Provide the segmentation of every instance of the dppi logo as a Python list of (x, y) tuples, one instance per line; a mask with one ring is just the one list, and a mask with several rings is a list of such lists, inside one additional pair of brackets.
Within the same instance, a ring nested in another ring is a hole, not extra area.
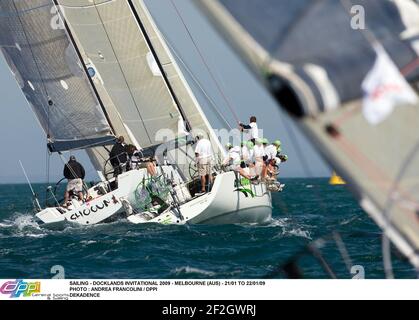
[(0, 293), (5, 294), (10, 294), (10, 298), (19, 298), (22, 294), (23, 296), (24, 297), (31, 297), (33, 294), (42, 292), (41, 291), (41, 283), (39, 282), (26, 282), (22, 280), (18, 280), (14, 281), (9, 281), (4, 283), (0, 288)]

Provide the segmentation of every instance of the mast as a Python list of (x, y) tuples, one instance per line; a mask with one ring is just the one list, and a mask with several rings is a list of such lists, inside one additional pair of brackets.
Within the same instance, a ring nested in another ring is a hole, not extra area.
[(131, 0), (127, 0), (131, 11), (134, 16), (147, 43), (148, 47), (149, 47), (158, 66), (164, 80), (171, 95), (175, 102), (182, 117), (186, 124), (186, 129), (191, 132), (192, 128), (180, 103), (172, 86), (169, 81), (159, 58), (147, 33), (147, 32)]

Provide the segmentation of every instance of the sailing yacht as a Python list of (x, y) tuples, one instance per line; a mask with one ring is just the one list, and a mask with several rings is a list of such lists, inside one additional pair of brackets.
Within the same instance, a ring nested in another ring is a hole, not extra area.
[[(72, 150), (86, 150), (102, 182), (86, 189), (87, 201), (83, 202), (75, 199), (64, 209), (55, 198), (56, 205), (44, 209), (38, 208), (37, 219), (46, 224), (54, 224), (68, 221), (84, 225), (91, 225), (125, 217), (133, 223), (183, 224), (188, 223), (261, 223), (270, 219), (272, 214), (272, 201), (269, 186), (264, 183), (252, 184), (234, 172), (224, 171), (219, 164), (213, 170), (214, 182), (206, 194), (198, 196), (199, 179), (194, 168), (195, 153), (193, 144), (196, 131), (204, 135), (211, 143), (217, 159), (224, 157), (224, 150), (211, 124), (180, 70), (143, 1), (119, 0), (109, 1), (71, 0), (45, 0), (23, 1), (5, 0), (0, 2), (0, 44), (2, 53), (47, 136), (49, 152), (61, 154)], [(144, 154), (144, 161), (157, 160), (157, 176), (151, 176), (145, 168), (131, 170), (114, 177), (109, 159), (109, 151), (118, 136), (122, 136)]]

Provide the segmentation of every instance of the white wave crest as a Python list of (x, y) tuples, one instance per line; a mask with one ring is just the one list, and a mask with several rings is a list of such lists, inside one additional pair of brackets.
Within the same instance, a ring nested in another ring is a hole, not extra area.
[(48, 235), (45, 232), (36, 221), (34, 216), (30, 214), (15, 213), (12, 217), (7, 220), (4, 220), (1, 224), (1, 228), (6, 229), (6, 233), (1, 237), (19, 237), (42, 238)]
[(84, 240), (79, 243), (87, 246), (88, 245), (97, 243), (97, 241), (91, 240)]
[(178, 268), (175, 269), (174, 272), (176, 275), (185, 274), (198, 274), (211, 277), (216, 275), (215, 274), (214, 272), (213, 272), (187, 266), (186, 267), (182, 267)]
[(309, 231), (301, 229), (302, 228), (295, 228), (297, 229), (292, 229), (284, 232), (286, 233), (293, 236), (304, 238), (311, 240), (313, 240)]
[(28, 214), (24, 214), (16, 217), (16, 218), (14, 221), (14, 226), (15, 226), (21, 231), (22, 231), (26, 228), (31, 228), (39, 230), (41, 230), (41, 229), (38, 223), (35, 221), (34, 216)]

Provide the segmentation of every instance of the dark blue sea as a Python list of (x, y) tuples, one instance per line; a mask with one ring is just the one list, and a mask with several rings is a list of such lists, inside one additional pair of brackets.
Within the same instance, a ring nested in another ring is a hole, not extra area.
[[(352, 276), (347, 266), (358, 265), (364, 267), (366, 279), (384, 279), (381, 249), (381, 232), (357, 204), (345, 187), (329, 186), (327, 179), (290, 179), (283, 181), (288, 185), (283, 193), (274, 195), (274, 214), (272, 222), (262, 225), (187, 226), (133, 225), (125, 221), (88, 227), (81, 227), (69, 225), (59, 230), (50, 230), (38, 225), (31, 210), (31, 197), (27, 185), (0, 185), (0, 278), (52, 278), (51, 267), (57, 265), (64, 266), (66, 278), (78, 279), (89, 278), (133, 278), (138, 279), (163, 278), (262, 278), (268, 275), (279, 279), (288, 277), (282, 267), (289, 263), (306, 278), (328, 279), (330, 276), (320, 262), (321, 257), (338, 278), (348, 279)], [(414, 270), (408, 263), (401, 260), (394, 254), (394, 267), (397, 278), (415, 278)], [(339, 250), (335, 239), (331, 235), (334, 231), (339, 232), (350, 258), (346, 264)], [(308, 248), (311, 243), (320, 239), (316, 258)], [(36, 185), (37, 192), (41, 195), (46, 186)]]

